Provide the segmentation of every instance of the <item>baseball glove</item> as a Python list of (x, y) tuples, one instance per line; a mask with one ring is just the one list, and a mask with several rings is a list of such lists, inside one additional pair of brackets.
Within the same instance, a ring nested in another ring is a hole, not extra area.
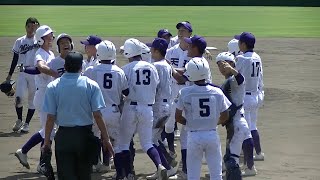
[(15, 90), (13, 86), (15, 83), (15, 81), (11, 80), (9, 81), (4, 81), (4, 82), (0, 84), (0, 88), (2, 92), (6, 94), (8, 96), (13, 96), (15, 94)]
[(43, 150), (40, 162), (40, 170), (42, 174), (46, 176), (48, 180), (55, 180), (55, 178), (52, 165), (51, 166), (51, 162), (52, 152), (50, 148), (45, 147)]

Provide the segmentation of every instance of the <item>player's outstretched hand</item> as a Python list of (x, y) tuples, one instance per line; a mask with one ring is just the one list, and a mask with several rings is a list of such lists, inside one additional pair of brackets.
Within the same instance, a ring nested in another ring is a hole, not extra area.
[(102, 144), (104, 148), (105, 149), (113, 155), (114, 158), (115, 154), (110, 140), (108, 139), (103, 139)]
[(206, 49), (204, 53), (205, 58), (208, 60), (212, 60), (213, 59), (212, 55), (209, 50)]

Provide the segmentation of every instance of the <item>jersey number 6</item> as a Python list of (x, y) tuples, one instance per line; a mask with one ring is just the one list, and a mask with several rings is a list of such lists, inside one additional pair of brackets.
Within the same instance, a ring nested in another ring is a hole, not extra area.
[(111, 89), (112, 87), (112, 81), (111, 77), (112, 79), (112, 74), (110, 73), (106, 73), (104, 74), (104, 78), (103, 87), (106, 89)]

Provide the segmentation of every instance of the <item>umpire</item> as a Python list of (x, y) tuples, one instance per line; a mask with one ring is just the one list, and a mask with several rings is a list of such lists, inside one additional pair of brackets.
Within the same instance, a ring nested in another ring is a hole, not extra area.
[(95, 155), (97, 146), (92, 131), (93, 117), (101, 132), (104, 147), (113, 154), (113, 149), (108, 136), (100, 111), (101, 109), (105, 108), (105, 103), (100, 89), (97, 83), (86, 77), (79, 75), (81, 74), (83, 55), (77, 52), (69, 52), (65, 59), (65, 67), (66, 73), (60, 78), (53, 81), (47, 86), (43, 108), (44, 112), (48, 112), (46, 127), (44, 144), (42, 150), (45, 153), (50, 153), (51, 151), (50, 135), (55, 122), (59, 127), (55, 137), (55, 152), (58, 176), (58, 180), (90, 180), (91, 176), (92, 160)]

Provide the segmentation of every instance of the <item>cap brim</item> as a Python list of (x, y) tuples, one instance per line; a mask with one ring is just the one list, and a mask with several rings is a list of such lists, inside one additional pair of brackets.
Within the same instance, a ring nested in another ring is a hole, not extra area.
[(192, 44), (192, 42), (191, 38), (186, 38), (185, 36), (184, 40), (186, 43), (191, 44)]
[(240, 40), (240, 35), (235, 35), (234, 38), (238, 40)]
[(162, 37), (167, 35), (171, 36), (173, 35), (169, 32), (165, 33), (163, 33)]
[(82, 41), (80, 41), (80, 43), (86, 45), (90, 45), (90, 43), (86, 40)]
[(146, 43), (146, 46), (151, 47), (152, 47), (152, 43)]

